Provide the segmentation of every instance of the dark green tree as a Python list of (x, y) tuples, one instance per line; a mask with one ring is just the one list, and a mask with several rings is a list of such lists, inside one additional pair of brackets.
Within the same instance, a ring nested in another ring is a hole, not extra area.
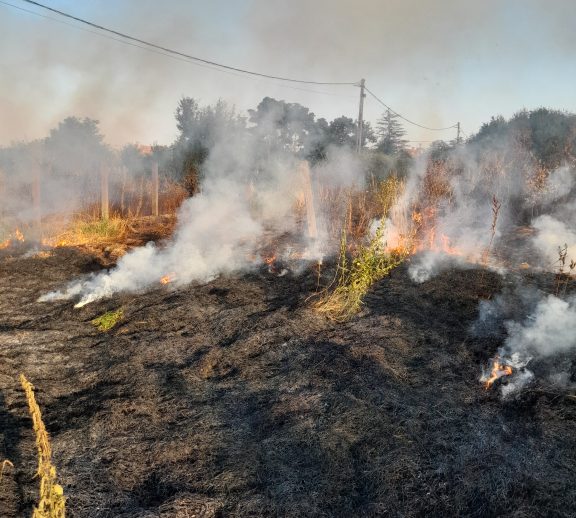
[(179, 134), (173, 146), (173, 160), (175, 168), (179, 169), (191, 193), (197, 188), (199, 180), (202, 174), (202, 167), (210, 152), (218, 144), (233, 140), (237, 134), (245, 131), (246, 127), (245, 119), (237, 115), (234, 108), (220, 99), (215, 105), (201, 106), (195, 99), (188, 97), (183, 97), (178, 104), (175, 114)]
[(51, 130), (49, 135), (45, 140), (45, 160), (54, 174), (62, 176), (82, 176), (97, 173), (101, 164), (111, 160), (112, 154), (109, 148), (103, 143), (103, 136), (99, 131), (97, 119), (69, 117), (59, 123), (57, 127)]
[(396, 155), (406, 148), (407, 141), (402, 138), (407, 134), (399, 120), (399, 116), (388, 109), (378, 121), (377, 124), (377, 130), (378, 136), (377, 149), (382, 152), (388, 155)]

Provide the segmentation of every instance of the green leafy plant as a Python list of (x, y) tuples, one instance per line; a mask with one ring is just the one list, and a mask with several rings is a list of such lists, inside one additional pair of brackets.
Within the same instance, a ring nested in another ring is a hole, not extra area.
[(374, 234), (367, 245), (360, 246), (353, 258), (349, 260), (347, 252), (346, 232), (342, 232), (340, 247), (340, 254), (335, 281), (337, 286), (330, 292), (326, 293), (316, 304), (316, 309), (337, 321), (345, 321), (358, 312), (361, 308), (365, 294), (374, 283), (386, 276), (403, 261), (404, 255), (386, 252), (383, 240), (384, 220), (381, 220)]
[(124, 313), (122, 307), (114, 311), (109, 311), (94, 319), (91, 322), (99, 331), (104, 332), (108, 331), (114, 327), (122, 318)]

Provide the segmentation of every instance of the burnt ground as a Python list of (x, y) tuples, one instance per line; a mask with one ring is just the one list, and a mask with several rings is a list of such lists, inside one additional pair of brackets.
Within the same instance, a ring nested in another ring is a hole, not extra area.
[[(37, 495), (34, 438), (18, 376), (22, 372), (33, 382), (53, 447), (53, 454), (68, 501), (68, 517), (262, 517), (367, 516), (572, 517), (576, 515), (576, 398), (536, 385), (514, 400), (501, 402), (496, 391), (485, 391), (478, 382), (480, 368), (500, 346), (499, 339), (473, 339), (467, 330), (478, 314), (478, 301), (504, 290), (507, 280), (480, 270), (451, 270), (419, 285), (411, 282), (402, 266), (372, 289), (362, 314), (345, 324), (332, 323), (313, 311), (306, 299), (315, 290), (315, 274), (277, 276), (264, 271), (228, 277), (181, 289), (161, 288), (144, 294), (120, 296), (75, 310), (70, 302), (36, 303), (37, 297), (81, 274), (101, 267), (94, 257), (73, 249), (58, 249), (50, 257), (12, 257), (5, 253), (0, 259), (0, 457), (13, 461), (0, 482), (0, 515), (7, 518), (29, 516)], [(100, 333), (89, 323), (95, 316), (123, 306), (124, 320), (109, 333)]]

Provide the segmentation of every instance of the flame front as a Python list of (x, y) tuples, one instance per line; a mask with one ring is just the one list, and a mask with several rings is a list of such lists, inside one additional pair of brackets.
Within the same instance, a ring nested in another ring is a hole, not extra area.
[(391, 252), (400, 252), (411, 255), (420, 252), (426, 251), (441, 252), (449, 255), (460, 256), (464, 256), (465, 252), (457, 247), (452, 245), (451, 238), (444, 234), (439, 234), (437, 230), (436, 217), (436, 210), (432, 207), (428, 207), (420, 211), (414, 209), (408, 219), (398, 217), (395, 223), (393, 217), (392, 229), (388, 229), (387, 242), (387, 250)]
[(512, 367), (501, 362), (499, 357), (495, 357), (493, 361), (491, 372), (489, 376), (482, 380), (484, 383), (484, 385), (487, 390), (493, 385), (495, 381), (502, 377), (512, 375), (513, 371)]
[(15, 243), (16, 242), (24, 242), (25, 238), (22, 232), (17, 228), (16, 228), (14, 232), (8, 235), (8, 236), (4, 241), (0, 242), (0, 249), (4, 249), (9, 247)]

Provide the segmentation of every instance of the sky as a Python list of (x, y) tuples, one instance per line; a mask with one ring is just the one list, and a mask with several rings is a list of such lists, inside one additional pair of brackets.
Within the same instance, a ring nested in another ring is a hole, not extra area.
[[(460, 122), (466, 135), (476, 132), (482, 123), (497, 115), (509, 117), (521, 109), (550, 108), (576, 112), (575, 0), (233, 0), (43, 0), (45, 4), (93, 22), (172, 49), (236, 67), (279, 76), (323, 82), (355, 82), (364, 77), (369, 90), (405, 117), (424, 126), (445, 127)], [(206, 105), (221, 99), (235, 105), (239, 114), (256, 107), (265, 95), (305, 105), (318, 116), (329, 120), (342, 115), (357, 118), (359, 88), (354, 86), (321, 86), (299, 85), (241, 75), (194, 64), (129, 45), (20, 0), (0, 0), (0, 145), (44, 137), (66, 116), (97, 118), (106, 141), (116, 147), (130, 142), (170, 144), (177, 134), (174, 113), (179, 98), (190, 95)], [(456, 131), (428, 131), (406, 123), (407, 137), (413, 141), (452, 140)], [(365, 118), (374, 124), (385, 109), (368, 95), (365, 104)]]

